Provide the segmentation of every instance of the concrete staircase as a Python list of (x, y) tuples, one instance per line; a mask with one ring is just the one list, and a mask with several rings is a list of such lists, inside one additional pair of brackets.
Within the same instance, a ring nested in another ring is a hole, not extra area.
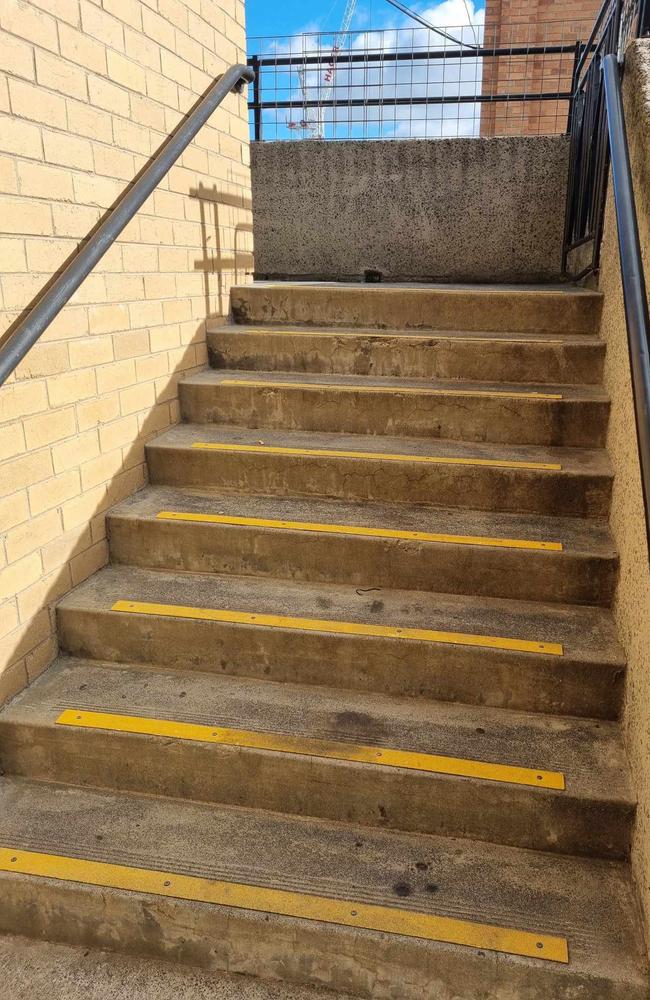
[(57, 608), (62, 655), (53, 667), (0, 714), (0, 930), (391, 1000), (598, 1000), (648, 1000), (648, 969), (627, 859), (635, 810), (618, 723), (626, 667), (610, 613), (618, 561), (606, 523), (612, 476), (604, 445), (609, 403), (600, 385), (604, 346), (595, 335), (601, 298), (586, 291), (262, 284), (233, 291), (234, 325), (209, 333), (212, 369), (180, 383), (183, 422), (146, 448), (152, 485), (109, 513), (112, 564), (68, 595)]

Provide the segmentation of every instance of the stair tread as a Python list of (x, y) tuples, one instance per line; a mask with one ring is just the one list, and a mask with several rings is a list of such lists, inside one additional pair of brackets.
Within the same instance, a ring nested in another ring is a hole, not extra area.
[(602, 292), (567, 286), (479, 286), (427, 283), (378, 283), (269, 281), (231, 287), (231, 303), (234, 319), (252, 325), (266, 321), (285, 324), (313, 324), (319, 326), (356, 326), (385, 328), (430, 329), (433, 323), (437, 329), (514, 329), (531, 331), (543, 330), (593, 333), (601, 311)]
[(256, 279), (253, 284), (233, 285), (233, 290), (238, 293), (260, 288), (278, 288), (283, 290), (316, 288), (345, 289), (360, 289), (372, 294), (377, 292), (408, 289), (414, 292), (422, 291), (432, 293), (459, 292), (466, 296), (477, 295), (488, 295), (498, 293), (510, 294), (517, 293), (523, 296), (532, 295), (567, 298), (572, 297), (591, 299), (603, 299), (602, 291), (567, 282), (489, 282), (413, 280), (409, 281), (391, 280), (376, 282), (364, 282), (352, 279), (335, 279), (289, 278), (287, 279)]
[(444, 340), (464, 341), (469, 340), (481, 343), (485, 340), (507, 343), (511, 341), (535, 344), (535, 343), (586, 346), (591, 347), (596, 346), (605, 347), (605, 342), (595, 334), (576, 334), (563, 331), (556, 333), (542, 331), (538, 333), (510, 331), (478, 331), (452, 330), (438, 331), (434, 328), (413, 330), (393, 328), (359, 327), (340, 327), (263, 324), (259, 323), (224, 324), (216, 320), (208, 320), (207, 331), (211, 340), (216, 341), (220, 335), (266, 334), (270, 335), (324, 337), (339, 339), (372, 337), (382, 340), (397, 338), (406, 341), (416, 341), (423, 347), (434, 346), (437, 341)]
[(112, 605), (120, 600), (221, 609), (323, 620), (358, 622), (374, 625), (436, 629), (471, 634), (529, 639), (535, 642), (561, 642), (564, 646), (564, 658), (599, 665), (625, 664), (625, 656), (618, 642), (612, 614), (602, 608), (514, 601), (508, 599), (482, 598), (399, 590), (375, 589), (368, 593), (349, 585), (230, 575), (169, 572), (117, 565), (106, 567), (73, 590), (59, 602), (59, 609), (109, 612)]
[[(0, 844), (18, 851), (33, 851), (253, 885), (377, 905), (567, 937), (570, 963), (553, 969), (557, 975), (598, 977), (644, 997), (647, 970), (628, 866), (615, 862), (570, 858), (455, 839), (389, 832), (242, 808), (207, 805), (6, 779), (0, 784)], [(215, 904), (177, 903), (174, 908), (154, 907), (155, 921), (178, 920), (184, 935), (190, 931), (186, 916), (200, 908), (219, 910)], [(529, 963), (532, 970), (542, 968), (537, 960), (499, 955), (500, 977), (511, 964)], [(420, 953), (438, 955), (460, 946), (420, 940)], [(259, 934), (288, 918), (297, 930), (305, 919), (272, 917), (257, 924)], [(383, 934), (355, 929), (345, 935), (371, 934), (374, 948), (388, 943)], [(0, 883), (29, 880), (33, 877), (2, 873)], [(488, 955), (485, 972), (494, 970), (495, 955)], [(134, 898), (152, 898), (136, 889)], [(101, 899), (108, 890), (93, 890)]]
[(191, 448), (195, 443), (205, 442), (344, 451), (399, 454), (407, 459), (411, 456), (430, 456), (561, 464), (564, 473), (613, 476), (612, 467), (605, 449), (565, 448), (453, 441), (442, 439), (431, 440), (379, 435), (269, 429), (212, 424), (179, 424), (166, 431), (148, 443), (147, 448)]
[(40, 678), (2, 711), (1, 724), (56, 727), (56, 717), (67, 708), (253, 731), (462, 758), (564, 773), (567, 789), (559, 793), (536, 787), (531, 793), (618, 803), (633, 808), (634, 800), (619, 726), (615, 723), (438, 702), (419, 703), (389, 695), (359, 693), (298, 684), (148, 668), (130, 664), (109, 664), (81, 658), (63, 656)]
[(389, 390), (415, 390), (425, 393), (435, 391), (457, 395), (467, 394), (474, 398), (473, 393), (511, 393), (516, 396), (527, 398), (533, 393), (539, 393), (542, 397), (561, 395), (561, 400), (543, 400), (548, 403), (557, 402), (594, 402), (607, 403), (609, 398), (604, 389), (596, 385), (560, 385), (533, 383), (491, 382), (482, 382), (451, 379), (422, 379), (387, 376), (299, 373), (280, 373), (273, 371), (264, 371), (208, 369), (185, 376), (181, 380), (185, 386), (220, 386), (239, 381), (259, 383), (280, 383), (287, 388), (295, 384), (317, 388), (374, 389), (385, 392)]
[(151, 485), (112, 507), (108, 514), (109, 521), (118, 519), (153, 520), (160, 511), (175, 511), (193, 514), (215, 514), (246, 518), (380, 528), (393, 530), (425, 532), (434, 534), (561, 542), (564, 551), (553, 553), (556, 557), (569, 553), (596, 556), (606, 559), (617, 559), (616, 550), (608, 524), (597, 519), (548, 517), (453, 508), (440, 508), (406, 504), (390, 504), (375, 502), (356, 502), (297, 497), (280, 497), (240, 494), (219, 494)]
[(275, 980), (263, 980), (240, 974), (211, 971), (144, 956), (105, 951), (80, 945), (68, 945), (12, 935), (0, 935), (0, 976), (3, 982), (3, 1000), (52, 1000), (53, 995), (59, 1000), (154, 1000), (355, 1000), (348, 994), (336, 993), (306, 986), (297, 986)]

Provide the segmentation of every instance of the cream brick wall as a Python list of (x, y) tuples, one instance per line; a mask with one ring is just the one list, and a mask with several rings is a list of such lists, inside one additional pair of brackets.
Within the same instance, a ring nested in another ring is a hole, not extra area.
[[(230, 95), (0, 393), (0, 702), (27, 684), (47, 666), (56, 652), (53, 601), (107, 562), (104, 513), (111, 504), (142, 487), (146, 473), (143, 447), (147, 439), (178, 420), (177, 379), (206, 364), (205, 316), (226, 314), (230, 284), (244, 281), (252, 268), (248, 133), (245, 97)], [(7, 330), (189, 110), (216, 75), (232, 63), (245, 60), (244, 0), (0, 0), (0, 330)]]

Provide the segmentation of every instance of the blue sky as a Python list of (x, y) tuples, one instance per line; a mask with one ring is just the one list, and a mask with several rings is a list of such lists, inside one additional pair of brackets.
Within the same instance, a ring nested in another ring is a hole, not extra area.
[[(319, 0), (308, 2), (303, 0), (252, 0), (246, 0), (248, 37), (264, 35), (285, 35), (308, 31), (335, 31), (339, 26), (345, 6), (345, 0)], [(384, 0), (359, 0), (351, 26), (353, 30), (384, 27), (411, 26), (413, 22), (404, 17)], [(407, 6), (420, 11), (430, 11), (440, 5), (433, 0), (426, 0), (420, 3), (404, 0)], [(477, 11), (485, 6), (484, 0), (477, 0), (474, 5)], [(459, 24), (464, 22), (464, 17)]]

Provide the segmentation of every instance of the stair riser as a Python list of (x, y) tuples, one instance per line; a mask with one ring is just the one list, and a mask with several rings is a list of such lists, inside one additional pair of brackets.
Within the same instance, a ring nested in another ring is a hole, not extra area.
[(126, 518), (107, 515), (112, 562), (168, 570), (287, 578), (316, 582), (346, 583), (361, 587), (384, 587), (526, 600), (610, 606), (618, 570), (615, 558), (578, 557), (568, 552), (559, 553), (454, 544), (441, 544), (251, 527)]
[(358, 327), (384, 329), (416, 329), (444, 331), (550, 333), (595, 333), (603, 302), (600, 296), (554, 292), (540, 292), (427, 288), (386, 288), (338, 285), (294, 286), (279, 283), (274, 285), (241, 286), (231, 289), (231, 305), (235, 320), (240, 323), (299, 324), (328, 327)]
[(296, 495), (366, 501), (415, 503), (483, 510), (567, 516), (607, 517), (611, 490), (611, 477), (599, 474), (574, 476), (560, 472), (457, 465), (427, 465), (418, 463), (314, 456), (295, 456), (269, 453), (245, 454), (158, 446), (154, 443), (146, 447), (151, 482), (162, 484), (278, 496)]
[(225, 623), (94, 610), (83, 611), (67, 606), (58, 606), (59, 639), (62, 649), (72, 654), (100, 660), (154, 664), (175, 669), (191, 669), (297, 683), (312, 684), (474, 704), (589, 717), (616, 718), (620, 709), (624, 671), (619, 664), (597, 665), (557, 656), (378, 637), (340, 635)]
[[(430, 995), (434, 983), (436, 1000), (462, 1000), (480, 996), (486, 1000), (574, 1000), (579, 994), (592, 1000), (620, 1000), (620, 979), (590, 978), (569, 966), (526, 959), (506, 961), (500, 956), (473, 949), (372, 932), (355, 931), (337, 926), (182, 900), (15, 875), (1, 875), (0, 882), (3, 904), (0, 910), (0, 932), (160, 958), (190, 966), (283, 980), (298, 985), (317, 985), (376, 1000), (419, 1000)], [(629, 984), (625, 992), (626, 1000), (646, 1000), (643, 986)]]
[(236, 330), (218, 330), (208, 335), (210, 362), (214, 368), (256, 371), (294, 372), (450, 379), (503, 382), (574, 384), (600, 384), (602, 377), (605, 344), (566, 345), (520, 344), (501, 344), (497, 342), (429, 339), (409, 342), (407, 337), (369, 337), (343, 333), (339, 336), (324, 336), (306, 331), (297, 335), (272, 332), (255, 334)]
[(475, 780), (285, 754), (148, 737), (61, 728), (54, 730), (6, 723), (0, 726), (3, 771), (34, 780), (52, 781), (256, 808), (413, 832), (484, 840), (511, 846), (576, 855), (625, 859), (628, 855), (633, 814), (628, 805), (612, 802), (596, 803), (575, 798), (568, 792), (556, 792), (503, 783)]
[(236, 426), (435, 438), (464, 441), (575, 447), (598, 447), (604, 444), (609, 407), (606, 402), (460, 396), (434, 396), (377, 392), (340, 391), (336, 389), (302, 390), (188, 383), (181, 382), (178, 387), (184, 420), (199, 424), (211, 422)]

